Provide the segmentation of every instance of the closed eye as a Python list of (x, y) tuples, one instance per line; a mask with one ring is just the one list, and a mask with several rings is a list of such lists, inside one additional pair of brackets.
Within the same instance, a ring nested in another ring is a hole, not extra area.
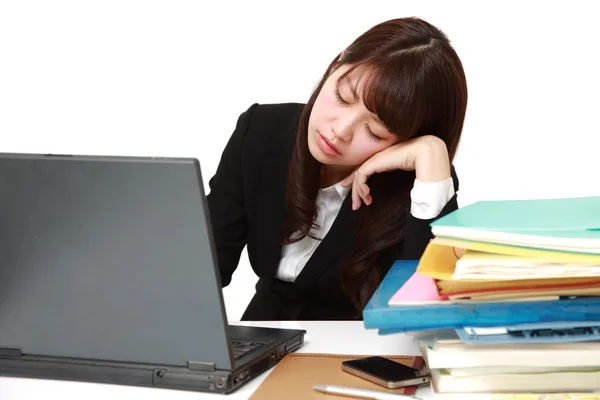
[(367, 133), (371, 139), (378, 143), (379, 142), (383, 139), (373, 133), (367, 124), (365, 124), (365, 126)]
[(337, 101), (342, 104), (346, 105), (349, 104), (349, 103), (344, 100), (341, 96), (339, 91), (337, 87), (334, 89), (334, 93)]

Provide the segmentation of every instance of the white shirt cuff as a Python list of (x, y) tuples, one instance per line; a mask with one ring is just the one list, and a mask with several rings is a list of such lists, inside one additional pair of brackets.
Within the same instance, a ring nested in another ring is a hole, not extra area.
[(415, 179), (414, 185), (411, 191), (411, 207), (410, 212), (415, 218), (422, 219), (431, 219), (437, 217), (448, 202), (455, 194), (452, 176), (444, 181), (436, 182), (426, 182)]

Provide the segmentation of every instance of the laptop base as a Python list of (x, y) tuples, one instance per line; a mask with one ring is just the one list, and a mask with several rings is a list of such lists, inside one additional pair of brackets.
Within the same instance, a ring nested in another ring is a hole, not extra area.
[[(187, 367), (119, 362), (98, 361), (60, 357), (22, 355), (18, 349), (0, 349), (0, 376), (7, 377), (72, 381), (158, 388), (202, 392), (207, 392), (227, 394), (235, 391), (257, 376), (275, 366), (286, 355), (303, 346), (305, 331), (282, 330), (280, 332), (297, 333), (284, 342), (277, 342), (275, 346), (267, 346), (260, 356), (252, 352), (241, 359), (241, 363), (232, 370), (217, 370), (210, 367), (211, 363), (189, 363)], [(249, 362), (243, 362), (247, 358)]]

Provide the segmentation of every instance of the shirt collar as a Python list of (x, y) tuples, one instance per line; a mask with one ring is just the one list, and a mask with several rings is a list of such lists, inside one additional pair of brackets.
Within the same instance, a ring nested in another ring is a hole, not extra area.
[(326, 188), (320, 189), (324, 192), (331, 192), (335, 190), (342, 199), (345, 199), (351, 189), (351, 185), (350, 187), (344, 187), (341, 185), (341, 181), (339, 182)]

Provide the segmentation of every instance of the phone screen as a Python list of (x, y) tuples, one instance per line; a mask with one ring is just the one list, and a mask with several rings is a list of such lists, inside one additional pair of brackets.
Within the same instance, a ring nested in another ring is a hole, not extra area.
[(421, 376), (421, 372), (418, 370), (405, 365), (379, 356), (371, 357), (343, 362), (347, 366), (387, 381), (394, 382), (416, 378)]

